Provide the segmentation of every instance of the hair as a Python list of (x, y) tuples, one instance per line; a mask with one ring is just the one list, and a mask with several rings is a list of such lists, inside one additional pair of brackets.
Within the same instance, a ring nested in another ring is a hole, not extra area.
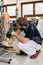
[(19, 19), (18, 17), (16, 21), (17, 23), (18, 24), (21, 26), (27, 26), (28, 23), (27, 18), (23, 17), (19, 17)]

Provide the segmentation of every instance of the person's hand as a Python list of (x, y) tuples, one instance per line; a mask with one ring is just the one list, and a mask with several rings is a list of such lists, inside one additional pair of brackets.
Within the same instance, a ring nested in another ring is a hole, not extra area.
[(16, 36), (18, 34), (16, 32), (12, 31), (11, 34), (12, 36)]
[(9, 42), (7, 41), (2, 41), (2, 45), (9, 47), (11, 47), (10, 43), (9, 45), (10, 40)]

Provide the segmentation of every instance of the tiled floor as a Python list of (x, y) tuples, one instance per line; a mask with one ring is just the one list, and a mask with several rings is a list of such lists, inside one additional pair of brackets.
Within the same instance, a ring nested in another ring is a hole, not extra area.
[[(41, 52), (39, 56), (35, 59), (30, 59), (29, 56), (18, 56), (14, 53), (15, 54), (9, 56), (12, 57), (12, 60), (10, 65), (43, 65), (43, 46), (42, 44), (41, 51)], [(7, 63), (1, 62), (0, 61), (0, 65), (9, 65)]]

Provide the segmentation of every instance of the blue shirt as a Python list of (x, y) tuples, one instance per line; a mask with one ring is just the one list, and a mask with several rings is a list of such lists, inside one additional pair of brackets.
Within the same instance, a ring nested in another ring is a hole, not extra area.
[(41, 41), (41, 37), (39, 32), (35, 26), (33, 24), (29, 23), (26, 29), (24, 29), (25, 35), (26, 38), (30, 38), (32, 41), (33, 37), (39, 37)]

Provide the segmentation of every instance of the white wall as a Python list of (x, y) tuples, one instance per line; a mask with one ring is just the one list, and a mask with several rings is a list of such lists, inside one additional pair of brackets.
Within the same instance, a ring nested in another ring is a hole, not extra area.
[[(14, 3), (17, 1), (15, 0), (4, 0), (5, 5), (6, 4), (7, 4), (11, 3), (9, 4)], [(17, 0), (20, 2), (24, 2), (35, 1), (42, 1), (40, 0)]]
[(16, 2), (16, 0), (4, 0), (4, 4), (11, 4)]

